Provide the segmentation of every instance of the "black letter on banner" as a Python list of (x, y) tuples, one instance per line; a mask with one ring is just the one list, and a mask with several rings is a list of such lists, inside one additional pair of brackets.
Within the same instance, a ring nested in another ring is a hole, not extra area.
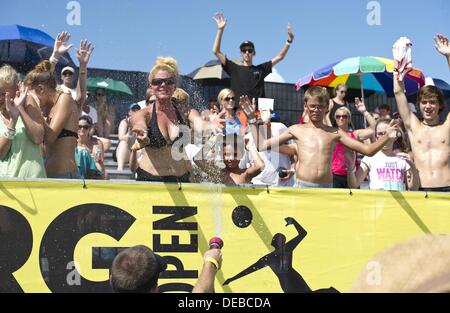
[(177, 258), (173, 256), (164, 256), (165, 260), (166, 261), (168, 265), (174, 265), (176, 269), (177, 270), (167, 270), (161, 273), (159, 277), (162, 278), (168, 279), (172, 278), (198, 278), (198, 271), (196, 270), (184, 270), (184, 267), (181, 261)]
[(171, 236), (171, 243), (167, 244), (161, 244), (161, 236), (158, 234), (153, 234), (153, 250), (156, 252), (198, 252), (198, 234), (190, 234), (190, 244), (179, 244), (179, 236), (175, 235)]
[(108, 280), (101, 282), (94, 282), (86, 279), (80, 276), (78, 280), (72, 277), (80, 273), (73, 266), (69, 266), (74, 260), (74, 251), (77, 244), (81, 238), (90, 233), (102, 233), (110, 236), (119, 241), (135, 221), (134, 217), (128, 213), (114, 206), (103, 204), (96, 204), (90, 203), (77, 206), (69, 209), (58, 216), (48, 227), (43, 237), (40, 249), (40, 257), (48, 260), (48, 273), (45, 272), (41, 264), (41, 271), (48, 287), (54, 292), (111, 292)]
[[(153, 206), (153, 214), (170, 214), (173, 216), (166, 217), (153, 223), (153, 230), (198, 230), (197, 222), (177, 222), (177, 221), (197, 214), (197, 207), (166, 206)], [(156, 252), (198, 252), (198, 234), (190, 234), (190, 244), (179, 244), (179, 236), (174, 235), (170, 244), (161, 244), (161, 237), (159, 234), (153, 235), (153, 250)]]
[(19, 269), (25, 264), (31, 253), (33, 244), (33, 237), (31, 228), (25, 217), (17, 211), (8, 207), (0, 205), (0, 293), (16, 293), (23, 292), (23, 290), (12, 274)]
[(193, 222), (177, 222), (177, 221), (197, 214), (197, 207), (167, 206), (153, 206), (153, 214), (169, 214), (173, 215), (154, 222), (153, 225), (153, 230), (198, 230), (197, 223)]
[(193, 286), (189, 284), (183, 283), (169, 283), (161, 285), (158, 286), (159, 292), (163, 293), (166, 292), (188, 292), (188, 293), (192, 292)]

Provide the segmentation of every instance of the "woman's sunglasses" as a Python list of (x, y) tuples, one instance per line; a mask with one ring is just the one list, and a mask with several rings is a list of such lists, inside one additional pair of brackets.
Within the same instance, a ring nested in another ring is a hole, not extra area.
[(168, 78), (154, 79), (151, 81), (151, 85), (156, 86), (161, 86), (164, 82), (165, 84), (166, 85), (171, 85), (175, 84), (176, 81), (174, 77), (170, 77), (172, 78)]
[(83, 129), (87, 130), (91, 127), (88, 125), (78, 125), (78, 129)]

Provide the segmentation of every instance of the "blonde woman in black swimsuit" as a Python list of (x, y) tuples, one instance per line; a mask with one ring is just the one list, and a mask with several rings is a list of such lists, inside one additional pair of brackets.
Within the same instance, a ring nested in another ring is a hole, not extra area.
[[(224, 126), (223, 114), (217, 117), (211, 122), (203, 121), (198, 111), (192, 108), (189, 103), (181, 104), (175, 102), (172, 98), (179, 80), (178, 67), (175, 59), (168, 57), (159, 57), (149, 74), (149, 80), (150, 88), (156, 97), (156, 103), (150, 104), (145, 108), (133, 114), (131, 118), (132, 128), (137, 135), (139, 146), (142, 150), (142, 158), (139, 163), (139, 167), (136, 172), (138, 181), (186, 182), (190, 181), (191, 164), (184, 152), (178, 153), (181, 144), (182, 130), (182, 124), (197, 132), (215, 131), (221, 132)], [(185, 138), (186, 143), (183, 145), (188, 145), (191, 141)], [(183, 130), (183, 134), (189, 133)]]
[(58, 93), (56, 89), (57, 84), (49, 61), (43, 61), (34, 68), (25, 78), (25, 84), (29, 89), (35, 100), (39, 105), (46, 121), (44, 122), (45, 134), (44, 138), (46, 171), (49, 178), (80, 178), (75, 159), (75, 151), (78, 136), (77, 131), (79, 112), (77, 105), (69, 93)]

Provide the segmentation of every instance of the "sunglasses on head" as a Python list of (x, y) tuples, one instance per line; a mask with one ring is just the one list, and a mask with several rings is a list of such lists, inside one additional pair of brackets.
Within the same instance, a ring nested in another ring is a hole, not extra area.
[(169, 77), (171, 78), (166, 78), (154, 79), (151, 81), (151, 85), (156, 86), (160, 86), (164, 83), (166, 85), (171, 85), (175, 84), (176, 81), (174, 77)]
[(230, 100), (234, 101), (235, 99), (235, 97), (226, 97), (223, 99), (227, 102), (231, 101)]
[(78, 125), (78, 129), (85, 129), (86, 130), (90, 128), (90, 126), (88, 125)]
[(336, 119), (340, 119), (340, 118), (344, 119), (348, 119), (348, 115), (336, 115)]

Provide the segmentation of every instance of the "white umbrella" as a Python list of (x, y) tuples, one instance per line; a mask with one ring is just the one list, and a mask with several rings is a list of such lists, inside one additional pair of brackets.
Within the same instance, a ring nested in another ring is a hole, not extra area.
[(228, 74), (224, 71), (221, 64), (219, 60), (215, 59), (208, 62), (204, 65), (203, 66), (198, 68), (189, 74), (186, 76), (188, 76), (195, 80), (210, 79), (217, 79), (221, 80), (230, 78)]

